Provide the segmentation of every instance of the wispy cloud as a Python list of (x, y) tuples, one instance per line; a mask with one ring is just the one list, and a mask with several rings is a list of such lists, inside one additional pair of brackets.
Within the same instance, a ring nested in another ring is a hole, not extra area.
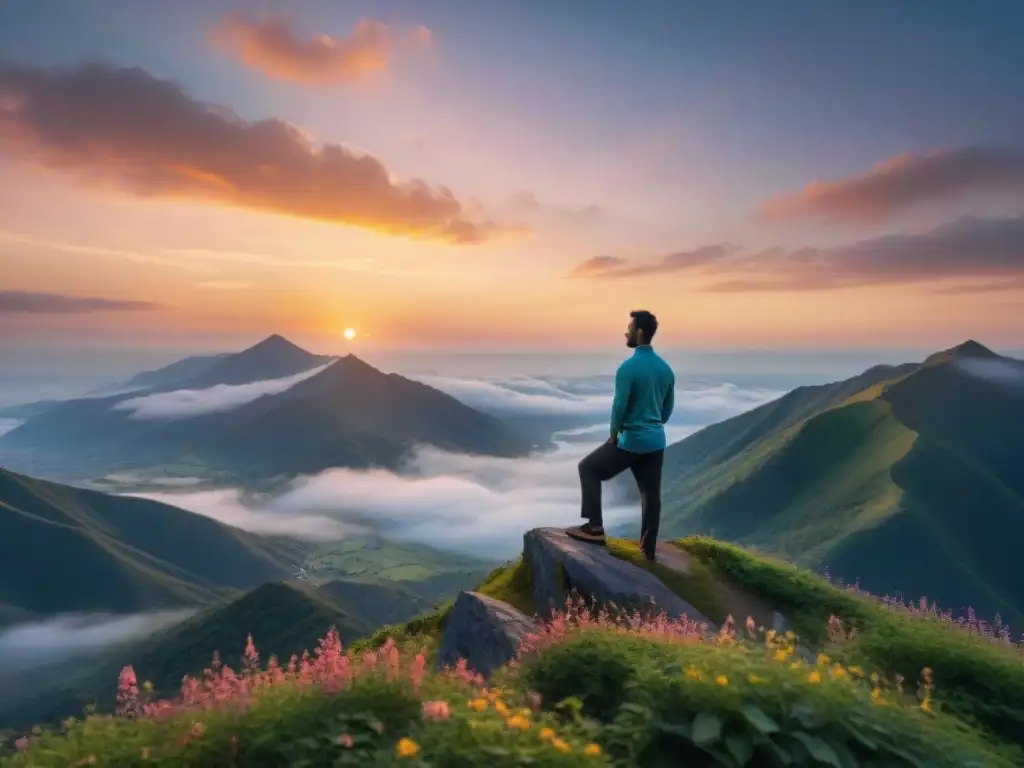
[(600, 416), (607, 412), (611, 403), (611, 396), (604, 393), (597, 395), (577, 394), (540, 379), (526, 376), (489, 379), (456, 377), (439, 375), (421, 375), (412, 377), (450, 395), (471, 407), (493, 414)]
[(187, 610), (168, 610), (117, 616), (105, 615), (71, 614), (54, 616), (38, 622), (30, 622), (16, 625), (0, 632), (0, 675), (7, 673), (23, 674), (29, 669), (56, 664), (78, 656), (85, 656), (122, 643), (140, 639), (158, 630), (184, 620), (194, 611)]
[(161, 252), (166, 256), (187, 264), (212, 264), (216, 263), (243, 264), (274, 268), (303, 268), (354, 271), (364, 271), (375, 269), (377, 260), (371, 256), (348, 257), (341, 256), (329, 259), (311, 259), (303, 257), (292, 257), (259, 252), (212, 249), (165, 249)]
[(540, 201), (534, 192), (522, 190), (510, 196), (507, 206), (513, 216), (524, 217), (532, 224), (547, 223), (559, 225), (582, 226), (591, 226), (605, 220), (608, 214), (602, 206), (593, 203), (575, 206)]
[[(242, 13), (229, 13), (211, 29), (207, 39), (214, 48), (234, 57), (249, 67), (273, 79), (312, 85), (323, 85), (354, 82), (373, 73), (386, 70), (394, 53), (394, 33), (385, 23), (367, 19), (359, 21), (351, 33), (343, 37), (334, 37), (325, 34), (305, 39), (296, 31), (290, 19), (280, 16), (258, 18)], [(423, 49), (432, 46), (432, 36), (428, 28), (420, 26), (407, 35), (409, 46)]]
[(111, 248), (86, 244), (70, 243), (14, 232), (0, 230), (0, 242), (59, 252), (111, 258), (142, 263), (152, 264), (199, 272), (208, 272), (212, 271), (208, 265), (199, 263), (187, 263), (167, 255), (155, 254), (126, 249)]
[(924, 232), (875, 237), (832, 248), (772, 248), (738, 253), (731, 247), (714, 246), (667, 256), (652, 262), (635, 261), (602, 255), (579, 264), (573, 274), (577, 277), (619, 278), (642, 275), (656, 276), (685, 271), (704, 277), (703, 291), (719, 293), (765, 291), (802, 291), (831, 290), (861, 286), (911, 284), (957, 280), (970, 281), (961, 286), (940, 288), (944, 293), (979, 293), (1017, 290), (1024, 275), (1024, 216), (997, 218), (964, 217)]
[(0, 314), (88, 314), (98, 312), (150, 311), (159, 309), (161, 305), (148, 301), (126, 300), (76, 296), (60, 294), (19, 291), (0, 291)]
[(499, 231), (494, 222), (472, 219), (448, 187), (431, 185), (422, 180), (397, 181), (380, 160), (338, 144), (317, 145), (299, 128), (274, 117), (250, 123), (224, 107), (195, 100), (173, 81), (159, 79), (143, 70), (92, 63), (70, 68), (42, 68), (0, 63), (0, 147), (91, 185), (112, 187), (138, 196), (199, 199), (213, 203), (356, 226), (403, 237), (436, 239), (456, 244), (480, 243)]
[(952, 365), (967, 375), (993, 383), (1011, 386), (1024, 386), (1024, 361), (1007, 358), (983, 358), (963, 357), (952, 360)]
[(205, 281), (197, 284), (198, 288), (206, 290), (225, 291), (230, 291), (243, 290), (250, 287), (251, 283), (234, 281)]
[(778, 195), (767, 200), (758, 211), (761, 217), (772, 220), (812, 217), (871, 222), (885, 220), (914, 207), (971, 192), (1011, 192), (1024, 195), (1024, 151), (1007, 148), (973, 146), (921, 154), (905, 154), (886, 160), (865, 173), (838, 180), (811, 183), (798, 193)]
[(147, 420), (172, 420), (196, 417), (205, 414), (231, 410), (266, 395), (278, 394), (319, 373), (332, 363), (284, 378), (264, 380), (238, 385), (223, 384), (200, 390), (177, 390), (138, 397), (122, 401), (112, 406), (112, 410), (127, 411), (132, 419)]
[(572, 271), (571, 276), (579, 278), (621, 278), (648, 275), (656, 275), (668, 272), (679, 272), (708, 266), (721, 262), (739, 251), (740, 247), (732, 244), (720, 243), (694, 249), (672, 252), (650, 261), (632, 261), (621, 257), (606, 255), (595, 256), (581, 263)]

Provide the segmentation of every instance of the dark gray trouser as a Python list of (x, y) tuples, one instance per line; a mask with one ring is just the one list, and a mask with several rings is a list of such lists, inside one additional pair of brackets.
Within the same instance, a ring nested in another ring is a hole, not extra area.
[(582, 501), (581, 506), (581, 516), (595, 526), (603, 526), (601, 484), (628, 469), (632, 471), (641, 495), (642, 510), (641, 531), (641, 545), (648, 554), (653, 554), (656, 545), (661, 511), (661, 484), (664, 450), (647, 453), (633, 453), (606, 442), (580, 461), (579, 468)]

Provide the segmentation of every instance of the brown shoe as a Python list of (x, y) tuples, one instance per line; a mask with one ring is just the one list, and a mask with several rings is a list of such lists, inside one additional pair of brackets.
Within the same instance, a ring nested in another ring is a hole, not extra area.
[(572, 538), (589, 543), (603, 545), (607, 544), (603, 528), (595, 528), (588, 522), (580, 526), (572, 527), (565, 530), (566, 534)]

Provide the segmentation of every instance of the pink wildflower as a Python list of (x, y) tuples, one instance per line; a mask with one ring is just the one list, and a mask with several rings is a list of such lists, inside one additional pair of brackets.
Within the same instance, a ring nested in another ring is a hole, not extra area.
[(115, 713), (120, 716), (127, 717), (134, 717), (142, 713), (136, 675), (132, 666), (125, 666), (119, 675), (117, 692)]
[(426, 719), (436, 721), (447, 720), (450, 716), (450, 708), (448, 702), (443, 700), (423, 701), (422, 708), (423, 714)]
[(254, 672), (258, 671), (260, 666), (259, 661), (259, 655), (254, 645), (251, 633), (247, 635), (247, 640), (243, 658), (243, 664), (245, 671)]
[(343, 733), (338, 736), (338, 743), (342, 746), (346, 748), (352, 748), (354, 745), (354, 739), (349, 733)]
[(29, 741), (27, 737), (19, 737), (15, 742), (15, 746), (18, 750), (22, 751), (27, 750), (29, 745)]

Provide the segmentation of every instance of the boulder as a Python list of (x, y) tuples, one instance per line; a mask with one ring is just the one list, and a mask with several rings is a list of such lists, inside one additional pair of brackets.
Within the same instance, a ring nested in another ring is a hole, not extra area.
[(667, 587), (653, 574), (611, 554), (605, 547), (578, 541), (569, 537), (562, 529), (542, 528), (528, 531), (524, 537), (524, 555), (532, 573), (532, 596), (535, 608), (541, 616), (548, 617), (553, 608), (561, 608), (570, 592), (574, 590), (587, 599), (594, 599), (599, 603), (613, 603), (620, 607), (646, 609), (653, 603), (656, 611), (664, 611), (671, 619), (685, 615), (689, 620), (705, 623), (714, 631), (714, 625), (690, 604)]
[(526, 635), (538, 630), (537, 623), (517, 609), (503, 602), (472, 591), (464, 591), (459, 594), (446, 622), (446, 628), (440, 644), (437, 663), (438, 668), (454, 667), (460, 658), (466, 659), (469, 668), (486, 677), (513, 658)]

